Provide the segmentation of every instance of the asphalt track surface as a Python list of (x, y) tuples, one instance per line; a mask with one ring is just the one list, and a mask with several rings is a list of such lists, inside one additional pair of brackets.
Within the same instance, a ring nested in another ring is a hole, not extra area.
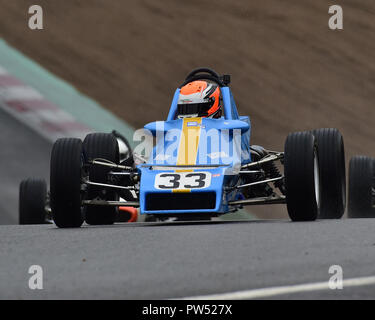
[(30, 177), (38, 177), (43, 178), (49, 181), (49, 161), (52, 144), (1, 109), (0, 110), (0, 205), (0, 224), (13, 224), (18, 223), (18, 205), (19, 183), (24, 179)]
[[(239, 291), (328, 281), (330, 276), (328, 272), (330, 265), (341, 265), (344, 279), (375, 276), (375, 219), (345, 219), (295, 223), (287, 221), (263, 221), (187, 223), (138, 223), (96, 227), (85, 226), (79, 229), (58, 229), (53, 225), (23, 226), (0, 226), (0, 299), (163, 299), (201, 296)], [(341, 290), (321, 290), (270, 296), (269, 299), (375, 299), (375, 285), (345, 287)], [(36, 264), (43, 268), (43, 290), (29, 290), (28, 285), (29, 277), (28, 268)]]

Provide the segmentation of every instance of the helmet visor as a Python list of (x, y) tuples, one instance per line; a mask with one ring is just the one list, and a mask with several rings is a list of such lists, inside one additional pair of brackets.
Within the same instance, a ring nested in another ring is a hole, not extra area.
[(209, 99), (209, 101), (208, 102), (200, 103), (182, 104), (178, 104), (178, 116), (181, 117), (188, 116), (192, 116), (203, 117), (208, 115), (208, 110), (212, 107), (214, 103), (214, 99)]

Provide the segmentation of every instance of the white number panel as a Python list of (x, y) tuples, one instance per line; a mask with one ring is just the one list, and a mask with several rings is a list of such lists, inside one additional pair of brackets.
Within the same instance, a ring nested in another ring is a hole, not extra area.
[(161, 190), (182, 189), (203, 189), (209, 187), (211, 182), (211, 173), (209, 172), (164, 172), (165, 173), (160, 173), (156, 175), (155, 180), (154, 187)]

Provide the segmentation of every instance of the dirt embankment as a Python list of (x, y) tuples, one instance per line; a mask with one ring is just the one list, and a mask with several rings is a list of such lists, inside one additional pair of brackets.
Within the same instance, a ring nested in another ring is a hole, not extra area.
[[(79, 89), (136, 127), (142, 127), (146, 122), (165, 119), (173, 91), (189, 70), (198, 66), (209, 66), (221, 73), (230, 73), (232, 77), (232, 88), (241, 114), (250, 115), (253, 127), (252, 143), (264, 145), (272, 149), (282, 149), (285, 137), (289, 131), (326, 127), (338, 127), (344, 135), (348, 159), (354, 154), (363, 153), (375, 156), (375, 2), (371, 0), (339, 0), (344, 12), (344, 31), (333, 31), (328, 28), (328, 7), (334, 3), (325, 0), (209, 1), (153, 1), (90, 0), (38, 1), (44, 10), (44, 31), (32, 31), (27, 28), (28, 7), (36, 1), (26, 0), (0, 0), (0, 36), (51, 71), (75, 85)], [(277, 208), (275, 212), (279, 216), (285, 214), (285, 210)], [(263, 213), (273, 211), (269, 208), (254, 210)]]

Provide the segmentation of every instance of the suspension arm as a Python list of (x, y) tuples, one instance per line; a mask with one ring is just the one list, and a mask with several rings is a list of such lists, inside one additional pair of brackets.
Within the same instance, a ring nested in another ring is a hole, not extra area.
[(274, 204), (285, 204), (286, 202), (286, 197), (284, 196), (273, 196), (269, 197), (262, 197), (250, 199), (231, 201), (228, 202), (229, 205), (255, 205)]
[(275, 154), (271, 154), (258, 161), (254, 162), (252, 162), (241, 167), (243, 169), (248, 169), (250, 168), (259, 166), (264, 164), (267, 163), (279, 160), (282, 160), (284, 157), (284, 153), (279, 153)]

